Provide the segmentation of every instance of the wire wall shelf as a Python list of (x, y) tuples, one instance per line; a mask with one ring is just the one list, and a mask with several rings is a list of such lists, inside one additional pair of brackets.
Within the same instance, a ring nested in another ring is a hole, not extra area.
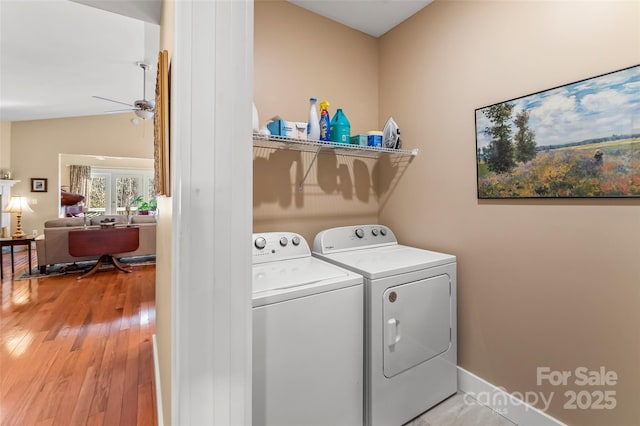
[(296, 139), (277, 136), (268, 136), (253, 134), (253, 143), (254, 147), (295, 150), (309, 152), (332, 151), (339, 155), (344, 155), (373, 158), (377, 158), (383, 154), (406, 156), (416, 156), (418, 153), (418, 149), (409, 150), (372, 147), (321, 141)]
[(413, 157), (418, 155), (418, 149), (409, 150), (382, 148), (338, 143), (312, 140), (303, 140), (271, 135), (269, 136), (253, 133), (253, 147), (272, 149), (279, 149), (300, 151), (314, 153), (314, 156), (307, 169), (299, 185), (299, 191), (303, 191), (304, 183), (309, 173), (319, 154), (323, 152), (332, 152), (338, 155), (359, 157), (376, 159), (383, 155), (406, 157)]

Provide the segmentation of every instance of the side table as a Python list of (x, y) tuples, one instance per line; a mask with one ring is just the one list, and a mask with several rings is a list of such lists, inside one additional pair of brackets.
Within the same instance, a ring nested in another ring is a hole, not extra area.
[(11, 266), (12, 274), (15, 272), (14, 267), (14, 246), (25, 245), (28, 247), (28, 256), (29, 274), (32, 275), (31, 266), (31, 244), (36, 238), (32, 236), (26, 235), (22, 238), (0, 238), (0, 279), (4, 278), (3, 277), (2, 258), (2, 247), (9, 246), (11, 247)]
[(95, 256), (100, 256), (95, 266), (77, 279), (81, 279), (91, 275), (98, 271), (102, 263), (111, 262), (118, 269), (125, 272), (132, 272), (115, 257), (114, 254), (135, 251), (139, 246), (139, 227), (127, 226), (125, 227), (112, 227), (97, 229), (87, 229), (68, 232), (68, 240), (69, 254), (74, 257)]

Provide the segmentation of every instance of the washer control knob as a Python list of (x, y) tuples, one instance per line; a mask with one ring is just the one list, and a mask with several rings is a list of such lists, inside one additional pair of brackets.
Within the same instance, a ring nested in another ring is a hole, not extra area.
[(282, 247), (285, 247), (288, 243), (288, 239), (285, 237), (281, 237), (283, 238), (280, 238), (279, 242)]
[(364, 236), (364, 231), (360, 228), (356, 228), (355, 233), (355, 235), (359, 238), (363, 238)]
[(266, 246), (266, 239), (263, 237), (259, 237), (255, 240), (254, 244), (257, 249), (264, 249)]
[(382, 236), (386, 236), (387, 232), (385, 228), (380, 228), (380, 233)]
[(298, 236), (294, 236), (292, 239), (292, 242), (294, 246), (298, 246), (300, 243), (300, 238)]
[(373, 236), (378, 236), (379, 233), (378, 229), (373, 228), (371, 232)]

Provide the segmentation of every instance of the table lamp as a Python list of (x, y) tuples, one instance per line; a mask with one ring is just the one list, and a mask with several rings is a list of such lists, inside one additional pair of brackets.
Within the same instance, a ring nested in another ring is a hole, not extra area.
[(21, 217), (23, 212), (33, 212), (28, 203), (26, 197), (12, 196), (9, 203), (6, 207), (5, 212), (16, 213), (17, 219), (16, 230), (13, 235), (13, 238), (22, 238), (26, 235), (22, 232)]

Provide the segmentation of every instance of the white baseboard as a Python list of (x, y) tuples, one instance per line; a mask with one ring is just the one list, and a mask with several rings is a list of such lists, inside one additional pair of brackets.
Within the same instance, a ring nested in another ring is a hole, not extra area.
[(157, 418), (157, 422), (158, 426), (164, 426), (163, 411), (162, 398), (160, 376), (157, 346), (156, 336), (154, 333), (152, 336), (153, 351), (154, 369), (155, 380), (156, 396)]
[(567, 426), (567, 425), (510, 394), (470, 372), (458, 367), (458, 386), (459, 390), (474, 398), (478, 403), (487, 406), (518, 426)]

